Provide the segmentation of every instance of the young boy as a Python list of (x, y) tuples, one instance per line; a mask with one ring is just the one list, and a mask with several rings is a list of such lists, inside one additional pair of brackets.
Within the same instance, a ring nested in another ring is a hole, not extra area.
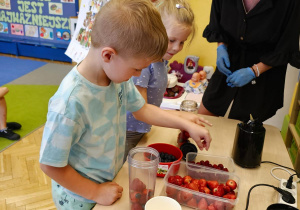
[(111, 0), (102, 7), (95, 20), (91, 35), (91, 47), (86, 58), (65, 77), (55, 95), (50, 99), (48, 114), (43, 136), (40, 154), (40, 167), (52, 180), (52, 191), (54, 202), (59, 209), (90, 209), (97, 203), (104, 205), (110, 205), (122, 196), (123, 187), (112, 181), (122, 166), (125, 146), (126, 122), (126, 110), (133, 112), (135, 117), (150, 124), (187, 130), (200, 147), (208, 149), (211, 139), (208, 130), (197, 124), (202, 124), (198, 117), (192, 118), (193, 122), (170, 114), (154, 106), (146, 104), (130, 79), (133, 76), (139, 76), (142, 69), (148, 66), (153, 62), (161, 59), (166, 51), (168, 43), (167, 35), (159, 14), (149, 0)]

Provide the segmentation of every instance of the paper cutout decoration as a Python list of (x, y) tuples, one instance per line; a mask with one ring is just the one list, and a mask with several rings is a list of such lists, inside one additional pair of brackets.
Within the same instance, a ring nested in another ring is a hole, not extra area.
[(24, 29), (22, 24), (11, 24), (11, 34), (15, 35), (19, 35), (23, 36), (24, 34)]
[(8, 31), (8, 23), (4, 22), (0, 22), (0, 33), (6, 33), (7, 35)]
[(50, 39), (53, 40), (53, 29), (51, 28), (39, 27), (39, 32), (40, 38), (46, 39)]
[(38, 28), (37, 26), (29, 25), (25, 25), (25, 36), (34, 37), (38, 37)]

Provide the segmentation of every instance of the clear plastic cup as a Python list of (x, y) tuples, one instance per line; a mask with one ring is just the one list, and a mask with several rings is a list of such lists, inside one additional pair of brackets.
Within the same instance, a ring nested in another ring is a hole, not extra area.
[(131, 205), (131, 209), (144, 209), (146, 202), (154, 196), (154, 195), (158, 165), (160, 161), (159, 153), (156, 149), (149, 147), (135, 147), (129, 151), (128, 157), (129, 173), (129, 197)]

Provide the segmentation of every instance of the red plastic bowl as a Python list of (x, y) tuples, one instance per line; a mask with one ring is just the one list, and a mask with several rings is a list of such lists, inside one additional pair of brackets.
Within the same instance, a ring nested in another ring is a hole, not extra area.
[[(164, 177), (167, 173), (169, 169), (173, 163), (177, 163), (181, 161), (183, 156), (183, 154), (179, 148), (173, 145), (164, 143), (156, 143), (148, 145), (148, 147), (151, 147), (155, 149), (159, 152), (162, 152), (174, 155), (177, 160), (172, 162), (160, 162), (158, 168), (157, 176), (160, 177)], [(179, 169), (180, 164), (178, 164), (178, 167), (174, 168), (174, 169), (176, 173)]]

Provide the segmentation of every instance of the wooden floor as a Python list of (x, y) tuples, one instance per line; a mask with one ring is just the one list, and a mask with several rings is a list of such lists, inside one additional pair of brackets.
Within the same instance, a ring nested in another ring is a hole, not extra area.
[(39, 152), (43, 130), (43, 126), (7, 149), (0, 153), (0, 210), (25, 210), (34, 209), (38, 210), (45, 209), (56, 209), (52, 200), (51, 191), (51, 181), (41, 170), (39, 166)]
[[(39, 166), (39, 153), (43, 130), (43, 126), (22, 139), (7, 149), (0, 153), (0, 210), (27, 210), (32, 209), (37, 210), (56, 209), (51, 197), (51, 181), (41, 170)], [(31, 58), (19, 56), (18, 58), (49, 62), (64, 64), (74, 65), (74, 64), (62, 62)], [(17, 57), (13, 55), (0, 54), (0, 56)]]

